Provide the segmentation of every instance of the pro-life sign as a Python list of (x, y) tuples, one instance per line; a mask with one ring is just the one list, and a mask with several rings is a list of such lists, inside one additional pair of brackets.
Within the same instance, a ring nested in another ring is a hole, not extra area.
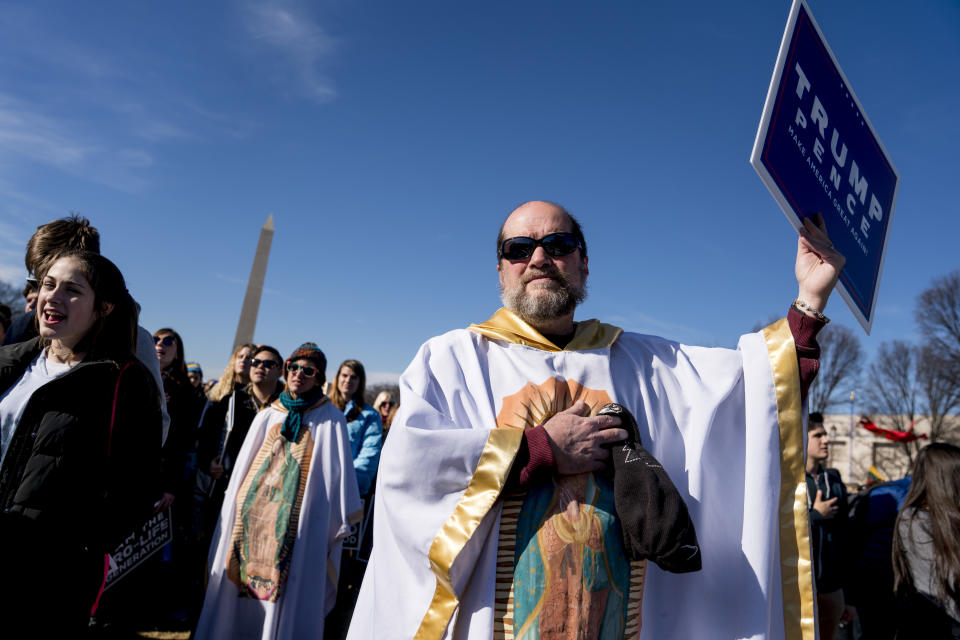
[(899, 180), (897, 172), (804, 0), (794, 0), (785, 30), (751, 157), (753, 166), (795, 228), (802, 228), (801, 219), (821, 212), (832, 242), (847, 260), (839, 279), (839, 292), (868, 335), (872, 325)]

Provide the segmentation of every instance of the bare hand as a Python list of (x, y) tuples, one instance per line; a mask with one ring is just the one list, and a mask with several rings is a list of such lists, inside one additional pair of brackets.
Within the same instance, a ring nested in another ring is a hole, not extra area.
[(828, 519), (834, 518), (838, 511), (837, 500), (838, 500), (837, 496), (828, 500), (822, 500), (822, 491), (818, 489), (816, 495), (813, 506), (814, 509), (820, 513), (823, 518)]
[(845, 264), (845, 258), (836, 250), (827, 233), (822, 215), (818, 214), (803, 219), (803, 228), (800, 232), (795, 270), (799, 288), (798, 298), (822, 312)]
[(212, 460), (209, 466), (208, 473), (211, 477), (215, 479), (219, 479), (223, 475), (225, 468), (220, 464), (221, 460), (219, 456)]
[(558, 472), (562, 475), (568, 475), (604, 469), (604, 462), (611, 454), (603, 445), (626, 440), (628, 436), (626, 430), (617, 428), (621, 423), (620, 418), (612, 416), (589, 417), (589, 407), (582, 400), (577, 402), (568, 409), (553, 416), (544, 425), (556, 460)]
[(169, 509), (172, 505), (175, 499), (175, 495), (165, 492), (155, 506), (155, 513), (160, 513), (165, 511)]

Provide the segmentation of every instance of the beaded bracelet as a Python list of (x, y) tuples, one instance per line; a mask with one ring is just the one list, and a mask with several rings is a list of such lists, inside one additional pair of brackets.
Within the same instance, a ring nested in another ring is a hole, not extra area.
[(819, 320), (825, 323), (829, 323), (830, 319), (821, 312), (804, 301), (799, 298), (793, 302), (791, 306), (797, 311), (802, 313), (807, 312), (814, 315)]

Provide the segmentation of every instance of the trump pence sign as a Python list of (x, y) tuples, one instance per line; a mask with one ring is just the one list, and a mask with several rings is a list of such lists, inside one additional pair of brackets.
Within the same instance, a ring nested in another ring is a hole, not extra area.
[(880, 280), (900, 177), (804, 0), (795, 0), (788, 20), (750, 161), (794, 227), (800, 230), (803, 218), (821, 212), (831, 240), (847, 260), (839, 279), (838, 290), (867, 334), (872, 326)]

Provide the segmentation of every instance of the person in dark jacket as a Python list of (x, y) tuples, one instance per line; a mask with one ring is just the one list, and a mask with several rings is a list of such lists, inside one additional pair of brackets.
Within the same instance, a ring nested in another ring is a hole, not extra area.
[(813, 412), (809, 415), (806, 475), (815, 582), (816, 586), (820, 636), (821, 640), (834, 640), (840, 622), (849, 622), (855, 616), (855, 610), (845, 602), (843, 589), (847, 580), (848, 557), (846, 547), (848, 541), (847, 494), (846, 489), (837, 470), (823, 468), (828, 456), (828, 438), (821, 414)]
[(199, 598), (199, 593), (193, 594), (184, 586), (189, 582), (192, 542), (192, 501), (196, 467), (196, 443), (200, 418), (205, 401), (202, 391), (191, 384), (187, 376), (184, 345), (181, 336), (171, 328), (163, 328), (154, 332), (153, 336), (157, 358), (161, 369), (165, 396), (170, 419), (170, 428), (162, 449), (161, 466), (162, 495), (157, 505), (157, 511), (171, 510), (174, 532), (172, 544), (163, 552), (163, 562), (157, 567), (158, 577), (155, 585), (159, 590), (155, 603), (160, 605), (159, 615), (170, 617), (176, 624), (189, 625), (192, 601)]
[(284, 361), (276, 349), (267, 345), (248, 345), (252, 358), (249, 366), (250, 384), (237, 384), (233, 392), (216, 401), (209, 401), (204, 411), (199, 433), (197, 454), (198, 469), (195, 499), (196, 536), (203, 546), (208, 546), (210, 541), (233, 465), (251, 423), (258, 412), (268, 406), (278, 398), (283, 388), (279, 381)]
[(133, 357), (138, 313), (118, 268), (100, 255), (82, 251), (69, 251), (48, 262), (41, 271), (38, 310), (39, 338), (0, 348), (0, 551), (9, 589), (4, 591), (4, 634), (13, 637), (81, 637), (105, 579), (109, 551), (149, 512), (156, 495), (161, 437), (161, 415), (156, 386), (148, 370)]

